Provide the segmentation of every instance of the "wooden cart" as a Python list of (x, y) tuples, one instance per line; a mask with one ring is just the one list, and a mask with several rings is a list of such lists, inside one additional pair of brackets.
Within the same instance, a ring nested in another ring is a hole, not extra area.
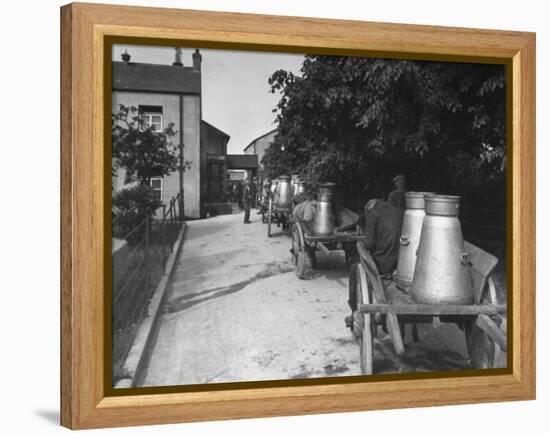
[(356, 245), (359, 260), (351, 269), (350, 284), (355, 283), (357, 298), (357, 309), (353, 318), (353, 331), (358, 339), (360, 347), (360, 360), (362, 373), (366, 375), (373, 374), (373, 340), (377, 335), (378, 328), (381, 324), (391, 337), (394, 349), (398, 356), (405, 353), (402, 332), (406, 323), (432, 322), (436, 326), (441, 322), (454, 322), (464, 331), (472, 368), (490, 368), (497, 367), (497, 360), (503, 356), (507, 349), (506, 322), (506, 305), (497, 303), (496, 290), (491, 274), (498, 261), (494, 256), (469, 243), (465, 243), (466, 250), (470, 255), (470, 267), (475, 296), (473, 305), (445, 305), (421, 304), (415, 303), (410, 295), (396, 288), (395, 283), (383, 284), (372, 256), (359, 241)]
[(274, 223), (277, 227), (281, 228), (284, 233), (288, 233), (290, 229), (290, 225), (292, 212), (292, 206), (284, 207), (278, 206), (273, 203), (273, 199), (269, 198), (267, 213), (267, 233), (268, 237), (272, 237), (272, 226)]
[(360, 233), (358, 226), (348, 231), (340, 232), (327, 236), (316, 236), (310, 233), (303, 222), (296, 220), (292, 222), (291, 231), (292, 231), (291, 244), (291, 252), (297, 277), (301, 279), (305, 278), (309, 271), (317, 268), (316, 251), (320, 250), (329, 255), (337, 251), (344, 250), (346, 257), (346, 262), (349, 266), (354, 261), (355, 253), (355, 245), (358, 240), (363, 240), (365, 236)]
[(269, 198), (267, 197), (261, 196), (259, 199), (257, 204), (258, 208), (258, 213), (261, 214), (261, 220), (264, 225), (268, 222), (268, 216)]

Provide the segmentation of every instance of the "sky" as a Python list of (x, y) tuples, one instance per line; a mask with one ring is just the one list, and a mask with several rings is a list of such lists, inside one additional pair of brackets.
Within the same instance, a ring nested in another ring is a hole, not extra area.
[[(251, 141), (275, 128), (276, 113), (272, 112), (279, 99), (279, 95), (270, 93), (268, 79), (275, 70), (282, 69), (298, 74), (303, 62), (304, 56), (299, 54), (273, 53), (224, 50), (201, 49), (202, 59), (202, 105), (203, 119), (229, 135), (228, 154), (240, 154)], [(113, 60), (120, 61), (122, 54), (126, 49), (131, 56), (132, 62), (163, 64), (173, 64), (175, 55), (175, 48), (128, 45), (114, 45), (113, 50)], [(183, 49), (182, 61), (185, 66), (192, 66), (192, 49)]]

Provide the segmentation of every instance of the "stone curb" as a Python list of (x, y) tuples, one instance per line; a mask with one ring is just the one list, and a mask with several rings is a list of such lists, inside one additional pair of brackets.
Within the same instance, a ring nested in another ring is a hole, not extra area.
[(174, 245), (173, 251), (169, 256), (166, 263), (164, 274), (157, 286), (148, 306), (148, 314), (141, 323), (138, 331), (124, 364), (125, 378), (121, 379), (115, 384), (114, 388), (126, 388), (139, 386), (143, 378), (142, 376), (149, 360), (151, 350), (157, 334), (162, 302), (166, 292), (167, 287), (175, 267), (176, 261), (182, 247), (185, 233), (188, 225), (184, 223), (182, 228)]

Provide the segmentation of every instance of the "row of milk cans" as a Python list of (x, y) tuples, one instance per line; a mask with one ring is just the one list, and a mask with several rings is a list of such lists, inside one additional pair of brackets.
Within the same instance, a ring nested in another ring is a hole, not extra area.
[(470, 270), (469, 255), (465, 249), (461, 226), (458, 218), (460, 197), (422, 192), (405, 192), (406, 208), (404, 215), (400, 244), (398, 263), (395, 281), (398, 287), (411, 292), (415, 302), (429, 304), (473, 304), (474, 298)]

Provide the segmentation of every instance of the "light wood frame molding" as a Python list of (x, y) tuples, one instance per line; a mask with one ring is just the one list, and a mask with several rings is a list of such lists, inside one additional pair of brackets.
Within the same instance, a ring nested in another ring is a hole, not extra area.
[[(61, 424), (72, 429), (303, 414), (535, 399), (535, 34), (531, 33), (303, 18), (75, 3), (61, 7), (61, 374)], [(505, 374), (395, 380), (231, 389), (137, 395), (110, 396), (104, 381), (104, 301), (103, 278), (105, 269), (104, 238), (106, 217), (105, 188), (104, 109), (104, 73), (104, 46), (105, 36), (124, 36), (181, 41), (190, 41), (201, 47), (201, 43), (243, 45), (248, 49), (305, 52), (352, 52), (390, 57), (428, 59), (465, 59), (482, 62), (488, 58), (508, 65), (509, 91), (508, 106), (511, 111), (511, 127), (508, 131), (509, 179), (508, 246), (514, 248), (509, 260), (512, 270), (509, 286), (513, 302), (509, 309), (513, 325), (509, 330), (513, 367)]]

